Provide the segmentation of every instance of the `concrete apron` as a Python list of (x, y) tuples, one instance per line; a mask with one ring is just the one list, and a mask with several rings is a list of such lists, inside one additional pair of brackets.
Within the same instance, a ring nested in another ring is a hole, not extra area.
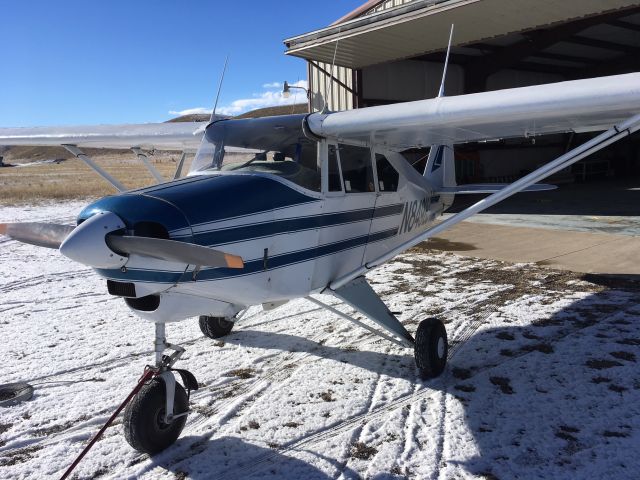
[(535, 263), (553, 268), (578, 272), (631, 276), (640, 275), (640, 236), (636, 236), (605, 233), (589, 233), (582, 231), (569, 231), (558, 228), (545, 228), (503, 225), (465, 221), (425, 243), (421, 247), (454, 252), (460, 255), (519, 263)]

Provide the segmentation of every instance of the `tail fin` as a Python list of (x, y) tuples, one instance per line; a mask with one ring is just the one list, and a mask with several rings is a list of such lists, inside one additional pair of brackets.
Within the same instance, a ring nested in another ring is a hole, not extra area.
[[(431, 184), (435, 192), (443, 192), (456, 186), (456, 180), (454, 151), (452, 145), (432, 145), (425, 168), (423, 175)], [(453, 202), (455, 194), (441, 194), (440, 200), (443, 204), (443, 209), (448, 208)]]

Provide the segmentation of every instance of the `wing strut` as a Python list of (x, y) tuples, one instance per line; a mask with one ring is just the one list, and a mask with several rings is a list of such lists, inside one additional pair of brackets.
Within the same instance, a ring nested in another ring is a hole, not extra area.
[(177, 165), (177, 167), (175, 173), (173, 177), (173, 181), (181, 177), (183, 165), (186, 157), (186, 153), (182, 152), (180, 159)]
[(590, 155), (630, 135), (640, 129), (640, 113), (606, 131), (598, 136), (541, 167), (517, 181), (510, 184), (499, 191), (485, 198), (407, 241), (385, 254), (357, 269), (331, 282), (329, 288), (334, 291), (342, 287), (355, 278), (378, 266), (404, 251), (437, 234), (515, 194)]
[(166, 181), (162, 175), (158, 171), (151, 163), (145, 153), (143, 153), (139, 147), (132, 147), (131, 149), (143, 163), (155, 179), (157, 183), (162, 183)]
[(85, 163), (120, 192), (126, 191), (126, 188), (112, 176), (100, 167), (97, 164), (75, 145), (67, 144), (61, 145), (68, 151), (76, 157), (81, 160)]

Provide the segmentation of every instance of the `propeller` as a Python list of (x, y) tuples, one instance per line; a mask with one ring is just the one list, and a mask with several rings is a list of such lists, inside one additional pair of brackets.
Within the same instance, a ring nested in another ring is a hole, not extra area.
[(66, 237), (74, 230), (74, 226), (49, 223), (10, 223), (0, 224), (0, 234), (5, 235), (15, 240), (25, 243), (48, 248), (58, 249)]
[(244, 264), (242, 257), (199, 245), (165, 239), (131, 236), (123, 236), (111, 234), (106, 236), (106, 243), (112, 250), (126, 254), (134, 254), (146, 256), (163, 260), (180, 262), (195, 265), (214, 267), (243, 268)]
[(121, 257), (133, 254), (164, 260), (194, 265), (218, 268), (222, 267), (241, 269), (244, 265), (242, 257), (199, 245), (157, 238), (116, 235), (113, 230), (122, 229), (123, 223), (120, 218), (110, 212), (102, 212), (87, 220), (77, 227), (48, 223), (10, 223), (0, 224), (0, 233), (21, 242), (49, 248), (60, 249), (62, 254), (80, 263), (97, 268), (118, 268), (126, 263), (127, 259)]

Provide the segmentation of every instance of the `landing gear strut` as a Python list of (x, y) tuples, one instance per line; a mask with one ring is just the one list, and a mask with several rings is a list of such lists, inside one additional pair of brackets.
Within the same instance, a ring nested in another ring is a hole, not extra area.
[[(166, 343), (164, 323), (155, 323), (155, 358), (154, 377), (144, 385), (125, 409), (123, 422), (125, 438), (133, 448), (143, 453), (154, 454), (163, 450), (175, 442), (183, 429), (187, 419), (190, 391), (198, 389), (198, 384), (193, 374), (185, 370), (171, 368), (183, 354), (185, 350), (179, 346)], [(184, 387), (175, 381), (174, 371), (178, 373), (184, 383)], [(167, 355), (163, 354), (165, 348), (174, 350), (173, 354)]]

